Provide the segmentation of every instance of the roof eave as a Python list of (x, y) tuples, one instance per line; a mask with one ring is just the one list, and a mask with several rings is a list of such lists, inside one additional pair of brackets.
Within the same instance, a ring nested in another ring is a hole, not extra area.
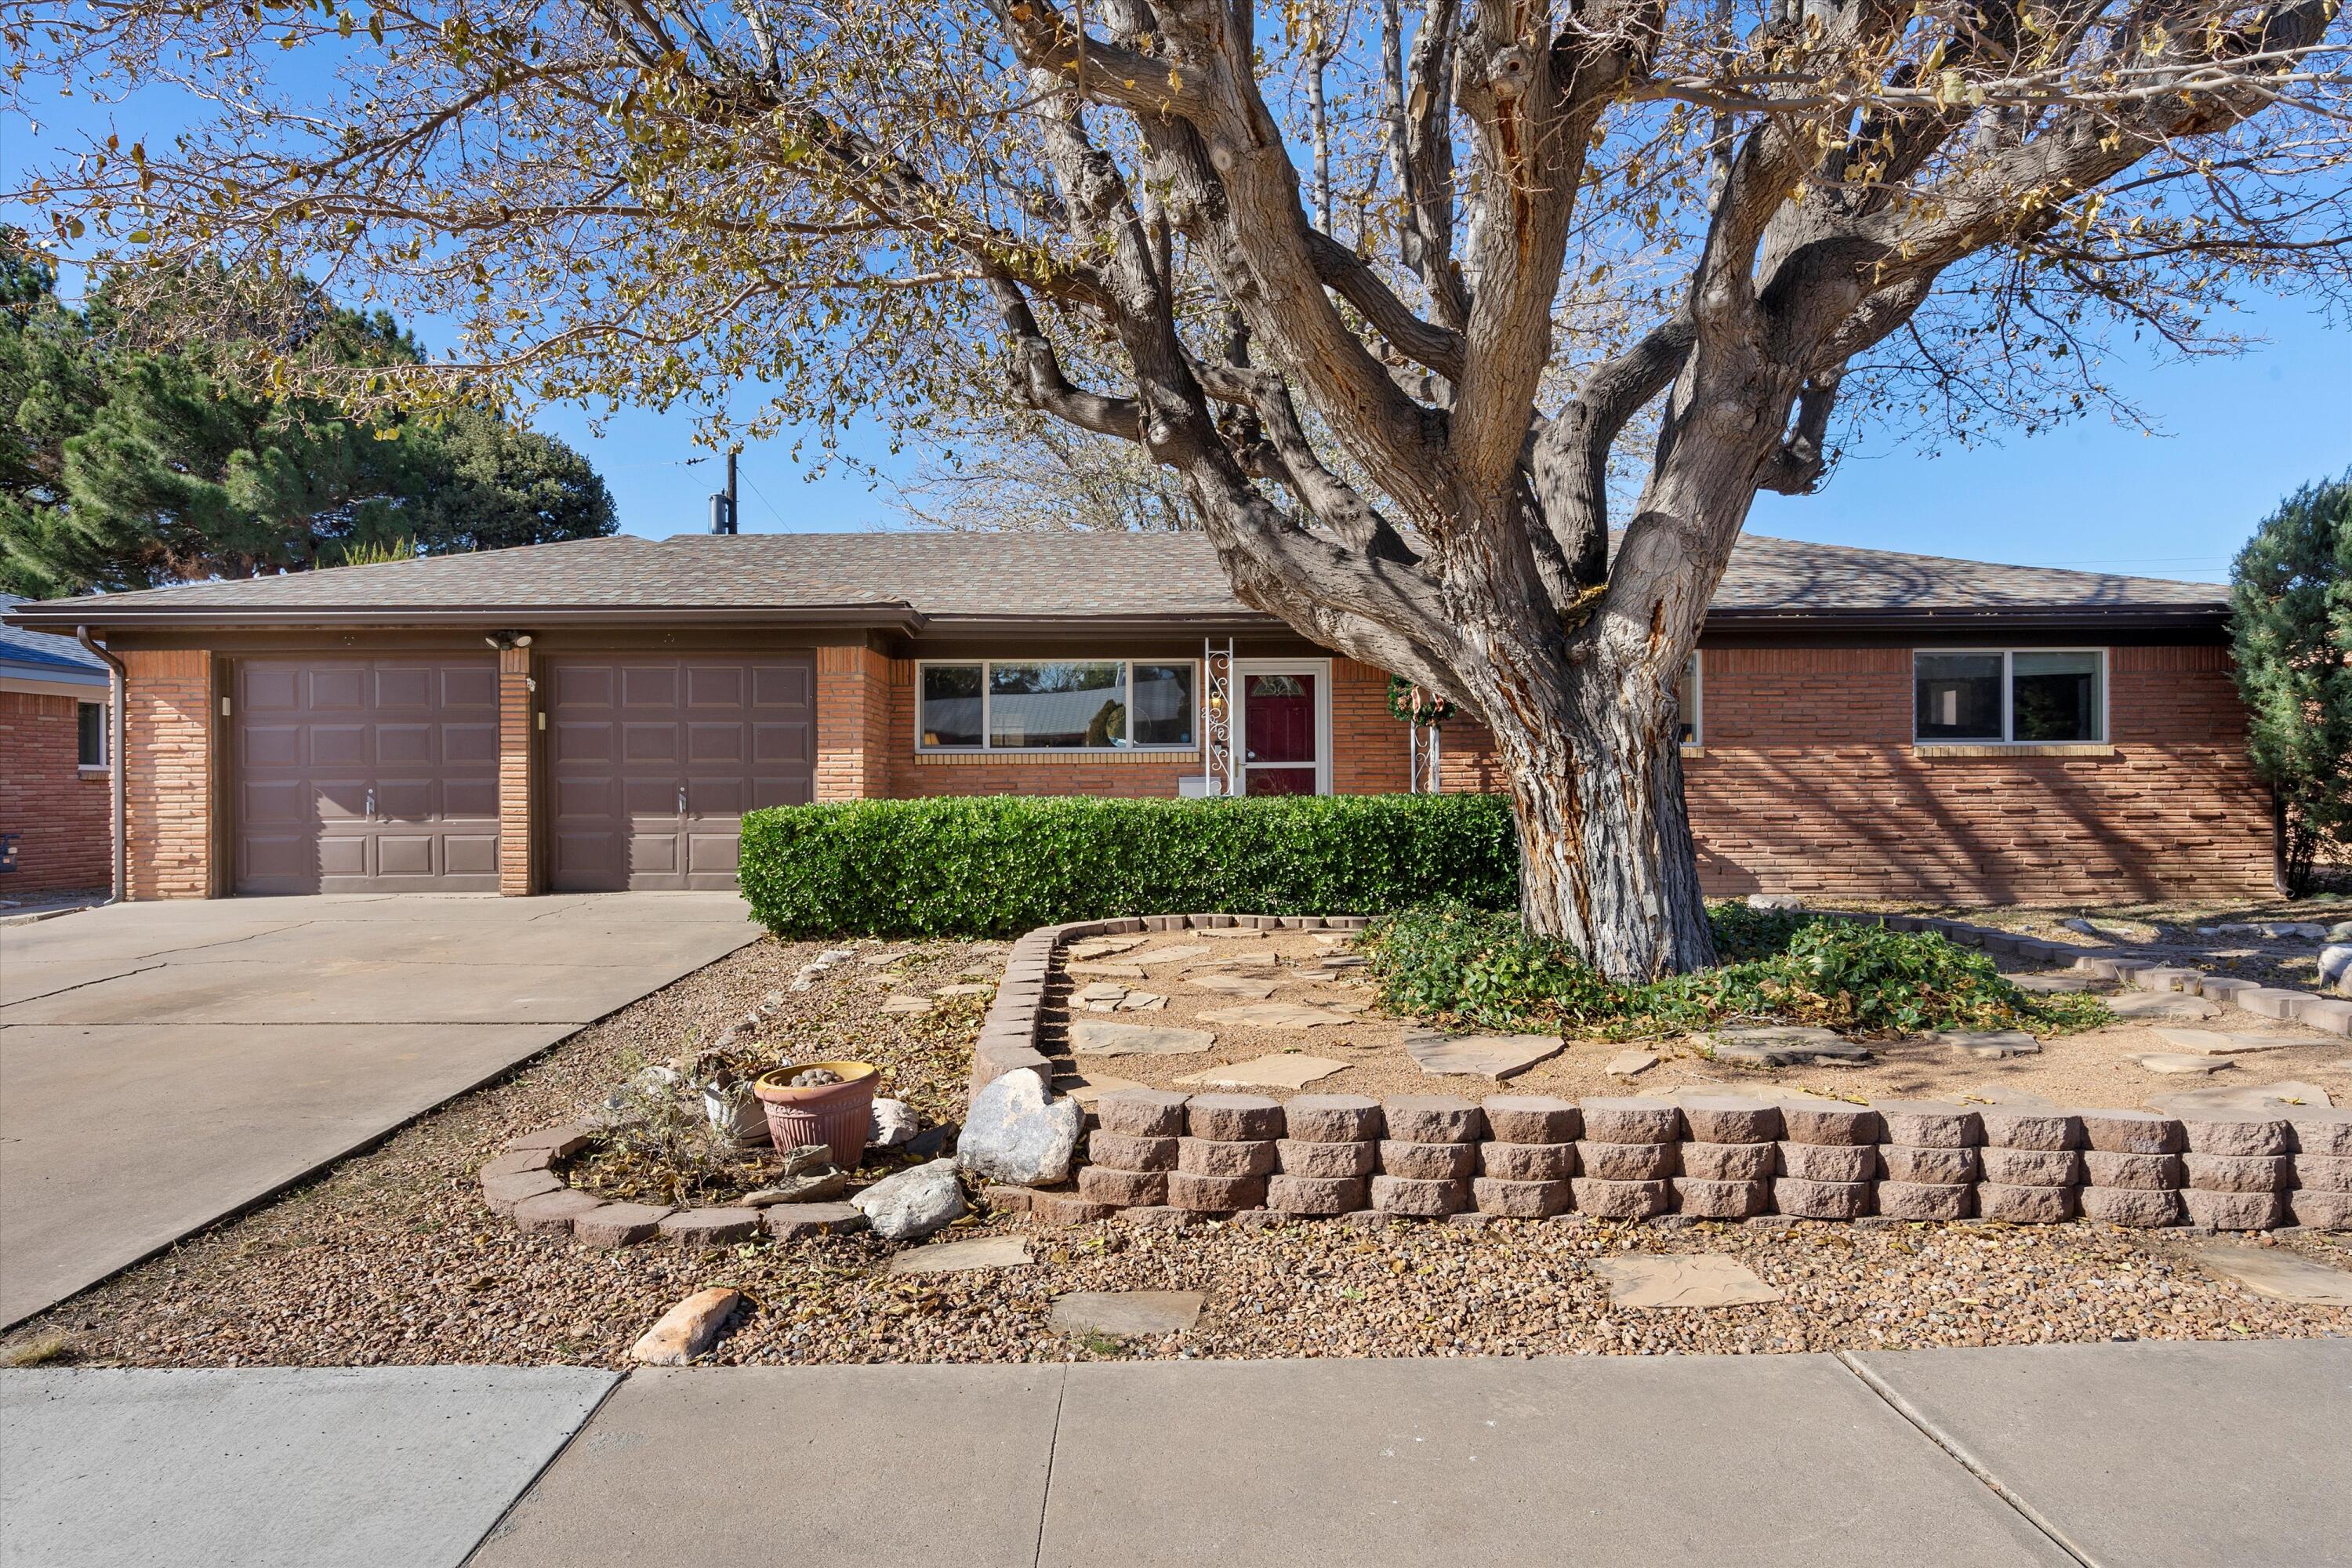
[(33, 629), (84, 626), (110, 630), (157, 629), (318, 629), (446, 627), (470, 629), (535, 629), (541, 627), (636, 627), (649, 626), (762, 626), (814, 630), (883, 630), (910, 635), (923, 628), (927, 618), (903, 602), (828, 606), (621, 606), (526, 605), (450, 606), (108, 607), (103, 599), (81, 598), (19, 607), (0, 619)]

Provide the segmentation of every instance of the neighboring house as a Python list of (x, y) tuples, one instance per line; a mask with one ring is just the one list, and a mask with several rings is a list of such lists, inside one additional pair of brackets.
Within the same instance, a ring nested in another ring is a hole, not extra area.
[[(727, 886), (744, 810), (788, 803), (1001, 792), (1176, 796), (1216, 781), (1247, 793), (1402, 791), (1411, 786), (1409, 729), (1390, 715), (1385, 674), (1320, 649), (1236, 599), (1201, 535), (866, 534), (606, 539), (14, 607), (20, 625), (93, 624), (128, 667), (130, 889), (135, 898), (348, 889), (531, 890)], [(1708, 889), (1981, 900), (2262, 894), (2272, 887), (2271, 801), (2247, 764), (2219, 586), (1974, 563), (1748, 537), (1739, 546), (1685, 681), (1686, 785)], [(1497, 764), (1474, 725), (1442, 731), (1443, 787), (1495, 788)]]
[[(110, 678), (106, 666), (73, 640), (69, 625), (63, 636), (0, 625), (0, 901), (37, 893), (102, 889), (110, 884), (110, 784), (108, 754)], [(13, 595), (0, 595), (0, 616), (29, 602)]]

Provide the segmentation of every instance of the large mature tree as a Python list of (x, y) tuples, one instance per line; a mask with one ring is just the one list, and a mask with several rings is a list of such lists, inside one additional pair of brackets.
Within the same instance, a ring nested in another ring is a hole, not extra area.
[[(1010, 374), (996, 395), (1141, 450), (1177, 478), (1242, 596), (1320, 642), (1452, 697), (1491, 727), (1515, 791), (1527, 920), (1622, 977), (1710, 959), (1675, 742), (1674, 685), (1756, 493), (1815, 486), (1843, 417), (1951, 426), (2058, 414), (2096, 401), (2095, 348), (2114, 325), (2194, 345), (2200, 315), (2240, 286), (2346, 282), (2347, 99), (2338, 0), (1297, 0), (1264, 13), (1250, 0), (449, 0), (357, 8), (43, 3), (0, 5), (28, 83), (179, 83), (214, 116), (164, 147), (121, 132), (42, 171), (18, 195), (52, 211), (61, 239), (161, 277), (190, 253), (335, 276), (467, 316), (468, 341), (444, 384), (713, 406), (740, 377), (782, 389), (739, 435), (858, 414), (918, 425), (972, 387), (943, 384), (985, 342)], [(1622, 436), (1645, 416), (1655, 428), (1613, 549), (1606, 483)]]

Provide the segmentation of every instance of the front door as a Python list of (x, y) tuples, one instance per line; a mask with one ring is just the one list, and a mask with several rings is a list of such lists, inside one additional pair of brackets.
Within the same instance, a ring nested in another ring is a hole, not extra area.
[(1249, 795), (1312, 795), (1328, 792), (1325, 705), (1328, 671), (1320, 666), (1242, 666), (1237, 670), (1241, 692), (1243, 794)]

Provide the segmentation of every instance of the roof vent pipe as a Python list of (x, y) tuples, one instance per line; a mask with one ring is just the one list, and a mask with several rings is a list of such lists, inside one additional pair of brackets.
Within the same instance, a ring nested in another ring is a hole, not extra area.
[(710, 497), (710, 520), (709, 531), (713, 535), (734, 535), (739, 531), (738, 489), (738, 454), (730, 450), (727, 458), (727, 487), (724, 492), (714, 492)]

